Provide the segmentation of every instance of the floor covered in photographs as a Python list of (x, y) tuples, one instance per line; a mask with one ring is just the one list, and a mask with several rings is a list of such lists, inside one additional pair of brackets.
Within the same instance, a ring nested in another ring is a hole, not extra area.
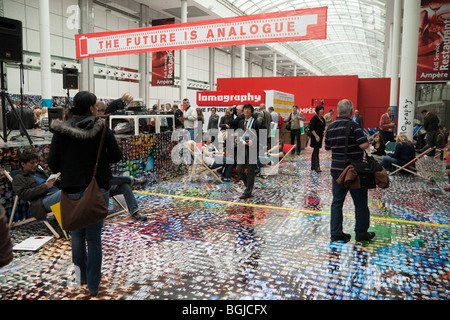
[[(36, 252), (15, 251), (13, 262), (0, 270), (0, 300), (58, 300), (64, 299), (77, 300), (94, 299), (103, 300), (190, 299), (208, 300), (261, 299), (270, 300), (299, 299), (314, 300), (349, 299), (372, 300), (386, 299), (417, 300), (450, 299), (450, 194), (442, 189), (448, 184), (443, 162), (430, 157), (421, 160), (429, 175), (433, 178), (431, 182), (413, 175), (394, 174), (391, 178), (391, 188), (370, 190), (371, 230), (376, 232), (376, 236), (371, 242), (355, 242), (353, 204), (349, 194), (345, 204), (344, 231), (353, 235), (350, 242), (330, 242), (329, 229), (331, 194), (330, 155), (322, 149), (320, 154), (322, 174), (309, 171), (311, 149), (306, 149), (298, 156), (290, 156), (291, 168), (285, 163), (282, 168), (289, 169), (291, 174), (278, 174), (264, 179), (257, 177), (253, 199), (239, 200), (243, 186), (241, 182), (219, 183), (206, 176), (202, 180), (184, 183), (182, 177), (143, 187), (136, 195), (142, 210), (149, 217), (147, 222), (133, 221), (126, 213), (106, 220), (103, 230), (103, 259), (101, 288), (97, 297), (91, 299), (86, 286), (78, 286), (71, 261), (71, 243), (64, 238), (52, 240)], [(35, 235), (51, 235), (42, 222), (17, 227), (12, 230), (12, 240), (16, 243)]]

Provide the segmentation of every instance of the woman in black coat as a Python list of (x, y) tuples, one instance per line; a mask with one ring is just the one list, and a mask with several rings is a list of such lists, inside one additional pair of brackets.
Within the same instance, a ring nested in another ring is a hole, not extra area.
[(319, 173), (321, 172), (320, 167), (319, 155), (319, 151), (322, 146), (323, 136), (325, 128), (325, 120), (323, 117), (324, 112), (324, 108), (321, 104), (315, 108), (316, 115), (314, 115), (310, 122), (309, 126), (311, 135), (310, 141), (310, 145), (313, 149), (311, 157), (311, 171), (315, 170), (315, 171)]
[[(48, 165), (53, 172), (61, 172), (60, 188), (73, 200), (79, 200), (92, 178), (103, 128), (106, 126), (105, 120), (97, 118), (96, 95), (86, 91), (81, 91), (74, 96), (73, 106), (70, 110), (71, 118), (65, 122), (57, 121), (52, 121), (51, 126), (53, 134), (48, 160)], [(71, 232), (72, 244), (72, 261), (79, 269), (82, 283), (87, 283), (91, 296), (97, 295), (101, 278), (102, 253), (101, 234), (103, 220)], [(96, 175), (97, 181), (106, 203), (109, 203), (109, 182), (112, 178), (110, 163), (121, 161), (122, 153), (113, 134), (110, 129), (106, 127), (105, 137)]]

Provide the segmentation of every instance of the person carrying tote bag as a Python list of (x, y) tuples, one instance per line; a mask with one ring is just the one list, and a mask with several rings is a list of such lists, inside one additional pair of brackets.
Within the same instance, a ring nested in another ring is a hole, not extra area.
[[(48, 160), (49, 168), (54, 172), (61, 172), (60, 187), (70, 200), (79, 200), (92, 180), (95, 172), (95, 179), (103, 196), (105, 204), (109, 202), (109, 181), (113, 176), (109, 165), (121, 160), (122, 154), (114, 135), (106, 125), (105, 120), (97, 118), (96, 95), (86, 91), (81, 91), (74, 96), (73, 103), (69, 110), (70, 117), (66, 122), (52, 121), (51, 128), (53, 135)], [(71, 232), (72, 250), (72, 258), (77, 270), (78, 268), (81, 283), (87, 283), (90, 294), (95, 297), (98, 293), (101, 276), (102, 253), (101, 238), (101, 231), (103, 224), (103, 219)], [(105, 130), (102, 147), (100, 146), (103, 130)], [(100, 154), (96, 171), (95, 170), (99, 150)]]
[(60, 203), (61, 211), (61, 223), (64, 230), (69, 231), (79, 230), (87, 226), (98, 222), (106, 217), (108, 213), (108, 207), (107, 202), (104, 201), (104, 198), (96, 179), (96, 173), (98, 166), (98, 162), (100, 158), (106, 129), (104, 125), (102, 132), (95, 166), (91, 182), (90, 183), (83, 193), (81, 199), (72, 201), (66, 192), (62, 191)]

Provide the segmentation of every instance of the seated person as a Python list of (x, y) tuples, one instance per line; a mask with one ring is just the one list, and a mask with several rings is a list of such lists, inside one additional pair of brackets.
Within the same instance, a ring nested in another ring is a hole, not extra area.
[(284, 146), (284, 143), (280, 142), (268, 151), (262, 156), (259, 156), (258, 163), (259, 166), (261, 167), (265, 165), (269, 166), (277, 164), (286, 154), (287, 153), (283, 150)]
[[(13, 189), (20, 199), (26, 201), (30, 201), (30, 205), (29, 209), (31, 214), (38, 220), (45, 220), (48, 212), (51, 212), (51, 206), (60, 202), (61, 196), (61, 191), (58, 187), (60, 182), (55, 179), (47, 181), (48, 175), (38, 167), (38, 157), (35, 153), (25, 152), (19, 156), (19, 165), (22, 171), (15, 176), (12, 183)], [(132, 218), (139, 220), (146, 220), (146, 217), (139, 214), (139, 209), (131, 189), (130, 183), (132, 181), (130, 177), (118, 177), (110, 182), (111, 186), (110, 195), (113, 196), (119, 194), (123, 194)]]
[(224, 182), (228, 182), (231, 181), (232, 172), (234, 167), (234, 160), (230, 158), (225, 157), (219, 154), (219, 152), (216, 147), (211, 143), (215, 141), (215, 136), (207, 136), (205, 139), (205, 143), (202, 147), (203, 160), (211, 169), (215, 169), (222, 166), (223, 170), (222, 177)]
[(128, 208), (128, 210), (132, 218), (136, 220), (146, 221), (148, 219), (139, 212), (139, 207), (135, 198), (132, 190), (131, 185), (133, 181), (133, 177), (127, 176), (113, 176), (113, 178), (109, 181), (110, 185), (110, 197), (121, 194), (123, 195)]
[(409, 162), (415, 158), (415, 151), (414, 144), (408, 139), (404, 133), (400, 133), (396, 139), (396, 145), (394, 153), (390, 153), (382, 158), (381, 164), (388, 172), (391, 168), (392, 164), (395, 164), (399, 166), (402, 166)]
[(383, 156), (386, 155), (385, 148), (385, 143), (382, 135), (378, 132), (374, 135), (370, 150), (373, 155)]
[(19, 164), (21, 171), (13, 178), (12, 185), (14, 192), (18, 195), (21, 200), (30, 202), (29, 211), (37, 220), (45, 220), (48, 212), (51, 212), (51, 206), (59, 202), (61, 197), (61, 190), (57, 187), (58, 183), (57, 179), (47, 180), (49, 176), (44, 171), (38, 167), (38, 157), (36, 154), (29, 152), (23, 152), (19, 157)]

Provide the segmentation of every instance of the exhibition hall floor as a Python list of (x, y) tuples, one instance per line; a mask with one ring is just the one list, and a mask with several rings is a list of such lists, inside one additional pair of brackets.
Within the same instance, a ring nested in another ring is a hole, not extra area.
[[(254, 197), (247, 200), (239, 200), (243, 186), (241, 182), (218, 183), (206, 177), (199, 181), (183, 183), (182, 177), (145, 187), (135, 193), (143, 212), (149, 217), (147, 222), (135, 221), (124, 214), (105, 220), (103, 231), (103, 259), (101, 288), (97, 297), (91, 298), (86, 287), (77, 285), (71, 260), (70, 239), (54, 239), (36, 252), (15, 251), (13, 262), (0, 270), (0, 300), (40, 299), (47, 300), (140, 300), (167, 299), (224, 300), (247, 299), (280, 300), (292, 299), (319, 300), (375, 300), (384, 299), (417, 300), (450, 299), (450, 193), (443, 190), (449, 179), (444, 173), (444, 162), (430, 157), (420, 160), (433, 179), (432, 183), (415, 176), (397, 174), (391, 177), (391, 188), (384, 190), (369, 190), (369, 205), (371, 212), (371, 231), (376, 231), (376, 238), (367, 242), (355, 242), (353, 204), (349, 194), (345, 204), (344, 231), (353, 235), (349, 242), (330, 242), (329, 229), (331, 195), (330, 154), (322, 149), (320, 154), (322, 174), (309, 171), (311, 149), (307, 148), (298, 156), (291, 156), (292, 175), (280, 174), (264, 179), (258, 177), (255, 186)], [(16, 243), (35, 235), (51, 235), (42, 222), (17, 227), (12, 230), (12, 240)]]

